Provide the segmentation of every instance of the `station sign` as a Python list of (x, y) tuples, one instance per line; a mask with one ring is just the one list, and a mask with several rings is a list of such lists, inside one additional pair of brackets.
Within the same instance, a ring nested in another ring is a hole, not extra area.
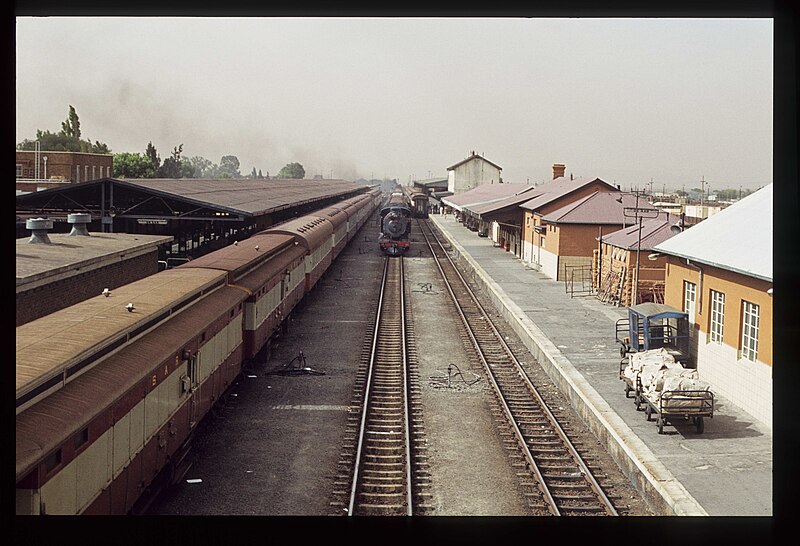
[(169, 222), (165, 219), (154, 219), (144, 218), (140, 218), (136, 220), (138, 224), (164, 225), (165, 225)]

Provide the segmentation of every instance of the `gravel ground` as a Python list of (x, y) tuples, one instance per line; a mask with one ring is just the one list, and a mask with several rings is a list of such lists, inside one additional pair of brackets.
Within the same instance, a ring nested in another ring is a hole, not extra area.
[[(356, 374), (378, 289), (383, 260), (374, 242), (374, 222), (368, 222), (293, 316), (289, 329), (265, 356), (241, 376), (222, 405), (202, 423), (192, 455), (193, 465), (185, 477), (150, 507), (149, 515), (280, 515), (325, 516), (331, 514), (330, 501)], [(432, 259), (412, 252), (406, 263), (417, 348), (421, 394), (431, 476), (431, 516), (521, 516), (531, 514), (490, 410), (489, 386), (479, 366), (470, 362), (449, 298)], [(608, 475), (615, 493), (627, 500), (629, 514), (648, 514), (646, 508), (607, 454), (595, 456)], [(547, 377), (508, 327), (509, 341), (535, 381)], [(278, 375), (302, 350), (306, 365), (325, 375)], [(577, 417), (565, 411), (565, 417), (587, 446), (598, 443)], [(543, 387), (543, 392), (558, 405), (556, 388)], [(452, 366), (448, 386), (448, 366)]]

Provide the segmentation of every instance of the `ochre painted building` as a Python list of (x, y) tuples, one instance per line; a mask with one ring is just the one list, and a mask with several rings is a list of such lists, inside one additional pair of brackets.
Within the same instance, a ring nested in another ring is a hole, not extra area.
[(760, 421), (772, 426), (773, 309), (772, 304), (772, 183), (682, 233), (654, 247), (656, 251), (667, 256), (665, 291), (665, 304), (687, 312), (694, 327), (692, 348), (700, 378), (710, 383), (714, 391), (721, 394)]

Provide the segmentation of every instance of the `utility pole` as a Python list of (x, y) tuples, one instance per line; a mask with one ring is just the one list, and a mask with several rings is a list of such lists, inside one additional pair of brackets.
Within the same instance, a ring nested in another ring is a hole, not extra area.
[(704, 177), (703, 175), (701, 178), (701, 200), (700, 204), (701, 208), (701, 213), (699, 214), (702, 214), (702, 207), (704, 203), (705, 184)]
[[(623, 207), (623, 215), (626, 217), (634, 217), (636, 223), (638, 223), (638, 232), (636, 256), (636, 260), (634, 273), (633, 294), (631, 305), (636, 305), (638, 302), (638, 288), (640, 268), (640, 251), (642, 228), (643, 218), (657, 218), (659, 213), (658, 209), (648, 208), (638, 208), (639, 196), (638, 190), (636, 193), (636, 203), (635, 207)], [(633, 211), (633, 215), (629, 214)]]

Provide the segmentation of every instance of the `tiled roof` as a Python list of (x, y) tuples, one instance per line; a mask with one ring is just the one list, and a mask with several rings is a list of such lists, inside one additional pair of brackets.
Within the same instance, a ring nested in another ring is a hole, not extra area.
[(654, 250), (672, 255), (769, 281), (773, 281), (773, 183), (761, 189), (675, 236), (655, 246)]
[(598, 178), (579, 177), (572, 180), (568, 180), (564, 177), (559, 177), (536, 188), (536, 195), (532, 196), (532, 199), (520, 205), (522, 208), (533, 211), (555, 200), (583, 187), (592, 182), (597, 181), (608, 186), (609, 189), (619, 191), (616, 187)]
[[(650, 251), (656, 245), (674, 236), (675, 232), (670, 228), (680, 222), (680, 217), (663, 211), (657, 218), (650, 218), (642, 220), (641, 233), (641, 245), (640, 250)], [(622, 248), (630, 250), (636, 250), (639, 242), (639, 225), (635, 224), (607, 235), (603, 235), (602, 240), (605, 243)]]
[(555, 223), (602, 224), (614, 224), (623, 225), (635, 222), (637, 217), (632, 217), (634, 213), (624, 209), (629, 208), (644, 208), (654, 211), (649, 215), (652, 216), (659, 211), (641, 197), (637, 200), (634, 194), (615, 191), (613, 192), (595, 192), (585, 197), (564, 206), (542, 217), (543, 221)]

